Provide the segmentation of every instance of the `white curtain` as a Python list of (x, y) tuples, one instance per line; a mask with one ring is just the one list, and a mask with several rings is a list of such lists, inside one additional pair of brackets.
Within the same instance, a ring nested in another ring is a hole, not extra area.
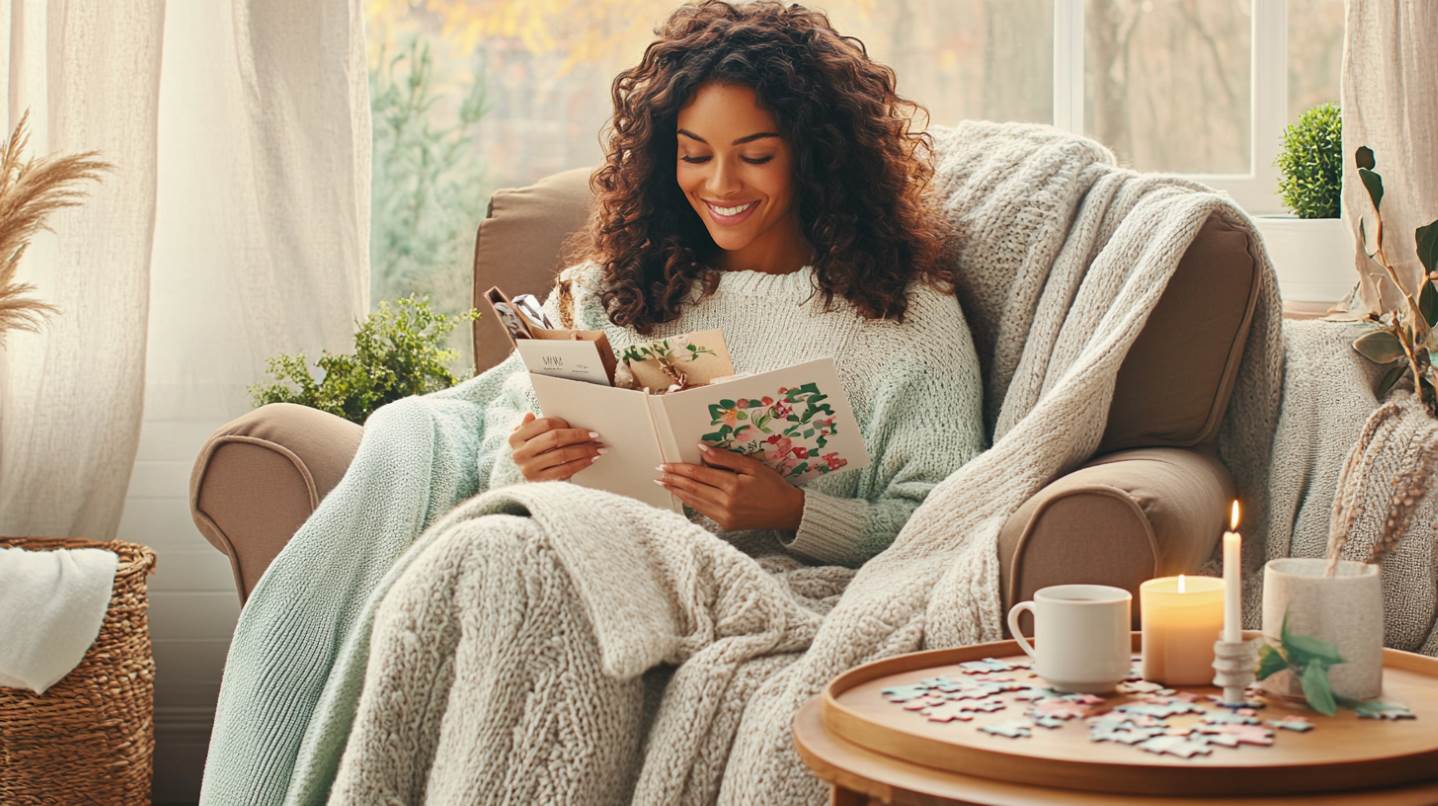
[[(1423, 270), (1415, 252), (1414, 229), (1438, 218), (1438, 3), (1433, 0), (1347, 0), (1342, 90), (1344, 166), (1343, 201), (1346, 216), (1356, 231), (1361, 217), (1371, 239), (1374, 232), (1372, 206), (1353, 161), (1356, 148), (1366, 145), (1374, 150), (1385, 189), (1382, 205), (1385, 253), (1410, 292), (1416, 288)], [(1402, 299), (1378, 264), (1366, 256), (1360, 244), (1354, 259), (1361, 278), (1361, 302), (1366, 312), (1401, 309)]]
[(361, 0), (165, 2), (161, 0), (0, 0), (0, 75), (6, 76), (5, 132), (30, 108), (33, 154), (95, 150), (118, 167), (93, 186), (83, 206), (59, 213), (20, 266), (19, 280), (37, 285), (36, 296), (63, 309), (39, 334), (11, 333), (0, 357), (0, 534), (113, 536), (120, 518), (142, 418), (228, 416), (247, 407), (246, 386), (263, 379), (265, 358), (274, 353), (347, 349), (368, 305), (369, 117)]

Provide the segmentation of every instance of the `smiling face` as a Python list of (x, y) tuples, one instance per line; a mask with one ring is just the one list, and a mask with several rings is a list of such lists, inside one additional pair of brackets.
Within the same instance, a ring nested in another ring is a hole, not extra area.
[(753, 88), (713, 83), (700, 87), (678, 116), (676, 179), (681, 190), (704, 224), (715, 243), (723, 250), (719, 267), (728, 270), (751, 269), (782, 274), (796, 269), (810, 260), (811, 252), (802, 235), (793, 199), (793, 156), (789, 145), (780, 134), (774, 116), (759, 105)]

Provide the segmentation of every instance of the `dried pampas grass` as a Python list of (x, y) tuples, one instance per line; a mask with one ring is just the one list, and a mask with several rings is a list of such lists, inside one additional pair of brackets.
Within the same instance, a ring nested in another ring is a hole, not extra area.
[(100, 173), (114, 167), (97, 159), (98, 153), (93, 151), (72, 155), (21, 160), (28, 143), (27, 110), (0, 151), (0, 345), (4, 344), (6, 331), (15, 329), (35, 331), (47, 316), (58, 313), (58, 308), (26, 295), (35, 290), (33, 285), (15, 281), (19, 263), (35, 233), (46, 228), (44, 219), (59, 208), (77, 206), (86, 195), (74, 185), (84, 180), (98, 180)]

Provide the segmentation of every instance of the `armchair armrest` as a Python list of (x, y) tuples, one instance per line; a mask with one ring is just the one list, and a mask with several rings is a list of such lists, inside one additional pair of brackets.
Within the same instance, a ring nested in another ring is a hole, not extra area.
[(1154, 576), (1194, 572), (1210, 556), (1221, 534), (1234, 490), (1233, 479), (1211, 449), (1145, 448), (1117, 452), (1103, 456), (1048, 485), (1023, 504), (1004, 525), (999, 536), (1000, 585), (1004, 608), (1031, 598), (1037, 589), (1053, 584), (1092, 583), (1123, 587), (1134, 594), (1133, 620), (1138, 625), (1138, 584)]
[(276, 403), (260, 407), (220, 427), (208, 439), (195, 462), (190, 481), (190, 503), (193, 521), (206, 539), (229, 557), (242, 604), (276, 555), (323, 498), (343, 476), (358, 447), (363, 428), (338, 416), (296, 404)]

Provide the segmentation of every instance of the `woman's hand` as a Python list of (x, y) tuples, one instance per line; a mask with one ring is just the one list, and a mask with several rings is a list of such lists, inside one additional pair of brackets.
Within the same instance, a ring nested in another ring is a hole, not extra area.
[(702, 464), (675, 463), (660, 465), (658, 469), (665, 474), (656, 483), (673, 493), (692, 508), (708, 516), (726, 531), (762, 528), (796, 531), (801, 523), (804, 504), (804, 493), (766, 465), (742, 454), (700, 443)]
[(583, 429), (571, 428), (567, 422), (558, 418), (536, 418), (532, 412), (526, 412), (521, 422), (511, 433), (508, 442), (513, 450), (512, 456), (524, 477), (528, 481), (566, 480), (591, 464), (606, 451), (597, 433)]

